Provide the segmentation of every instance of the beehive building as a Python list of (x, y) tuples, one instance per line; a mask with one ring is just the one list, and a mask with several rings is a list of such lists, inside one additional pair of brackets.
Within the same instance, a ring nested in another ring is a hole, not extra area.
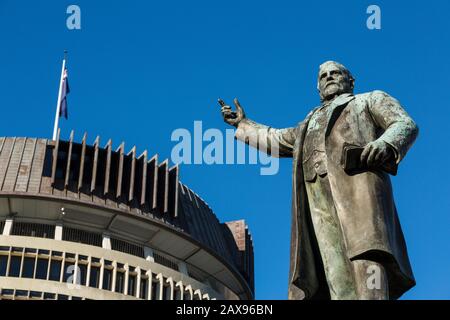
[(195, 193), (179, 181), (179, 166), (170, 167), (167, 160), (160, 162), (157, 155), (151, 157), (146, 151), (137, 156), (135, 146), (127, 153), (123, 142), (115, 151), (110, 140), (102, 147), (98, 136), (92, 145), (88, 145), (86, 134), (78, 144), (71, 133), (69, 140), (52, 140), (36, 138), (0, 138), (0, 299), (136, 299), (161, 300), (254, 299), (253, 262), (253, 246), (249, 231), (243, 220), (223, 223), (218, 220), (209, 206)]

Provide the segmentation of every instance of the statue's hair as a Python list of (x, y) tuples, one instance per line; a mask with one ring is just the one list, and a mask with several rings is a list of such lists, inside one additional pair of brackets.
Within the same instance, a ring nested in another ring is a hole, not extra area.
[(317, 88), (320, 92), (319, 88), (319, 84), (320, 78), (319, 80), (320, 72), (321, 70), (326, 67), (330, 65), (333, 65), (337, 67), (346, 75), (348, 80), (352, 83), (352, 87), (353, 87), (355, 79), (354, 78), (349, 70), (343, 65), (335, 61), (330, 61), (332, 60), (324, 62), (320, 65), (319, 70), (317, 84)]

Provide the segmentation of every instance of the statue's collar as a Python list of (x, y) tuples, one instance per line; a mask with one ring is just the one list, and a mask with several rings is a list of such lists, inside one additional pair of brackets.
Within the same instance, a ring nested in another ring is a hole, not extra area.
[(351, 93), (344, 93), (334, 98), (333, 100), (324, 102), (321, 104), (320, 108), (325, 107), (327, 107), (331, 105), (335, 107), (343, 104), (353, 99), (354, 95)]

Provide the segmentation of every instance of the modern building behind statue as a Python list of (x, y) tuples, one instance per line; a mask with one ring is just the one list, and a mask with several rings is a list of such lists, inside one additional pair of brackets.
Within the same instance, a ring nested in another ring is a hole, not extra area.
[(127, 153), (123, 143), (115, 151), (110, 140), (102, 147), (98, 137), (92, 145), (87, 144), (86, 134), (80, 143), (73, 142), (73, 132), (67, 142), (58, 137), (56, 141), (36, 138), (0, 138), (0, 299), (137, 299), (160, 300), (253, 299), (254, 295), (252, 240), (244, 220), (220, 223), (209, 206), (195, 193), (178, 180), (178, 165), (170, 168), (167, 160), (160, 162), (157, 155), (137, 154), (135, 146)]

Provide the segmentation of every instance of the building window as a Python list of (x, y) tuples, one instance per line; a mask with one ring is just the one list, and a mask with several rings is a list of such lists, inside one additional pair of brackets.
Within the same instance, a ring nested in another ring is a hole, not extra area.
[(160, 281), (158, 280), (153, 280), (152, 283), (152, 294), (151, 299), (154, 300), (160, 300), (160, 289), (161, 291), (160, 285)]
[(124, 294), (124, 284), (125, 276), (123, 268), (122, 270), (117, 270), (116, 277), (115, 292)]
[(181, 287), (179, 286), (175, 286), (174, 291), (174, 300), (182, 300), (181, 297), (182, 291), (183, 289), (182, 285)]
[(102, 289), (105, 290), (111, 290), (112, 288), (112, 273), (113, 271), (112, 266), (111, 264), (107, 264), (106, 260), (105, 262), (105, 267), (103, 270), (103, 284)]
[(145, 270), (141, 270), (140, 286), (140, 290), (139, 297), (142, 299), (147, 299), (148, 295), (148, 277)]
[(35, 257), (25, 257), (24, 259), (22, 271), (22, 277), (27, 278), (33, 278), (34, 275), (35, 259), (36, 261)]
[(53, 239), (54, 237), (55, 226), (53, 225), (42, 224), (32, 223), (18, 222), (14, 222), (12, 226), (11, 235), (46, 238)]
[(8, 276), (11, 277), (19, 277), (20, 273), (22, 257), (20, 256), (11, 256), (11, 260), (10, 265)]
[(80, 282), (79, 284), (84, 286), (85, 284), (86, 286), (87, 272), (87, 264), (84, 263), (79, 261), (78, 265), (78, 269), (79, 273), (77, 278)]
[(12, 289), (2, 289), (1, 291), (1, 295), (4, 296), (13, 296), (14, 294), (14, 290)]
[(134, 273), (135, 274), (130, 273), (128, 279), (128, 295), (135, 296), (136, 292), (136, 274)]
[(82, 230), (67, 227), (63, 227), (63, 234), (62, 238), (64, 241), (68, 241), (82, 243), (95, 246), (102, 247), (102, 243), (103, 239), (101, 234), (94, 233)]
[(55, 300), (56, 294), (52, 293), (44, 293), (44, 300)]
[(0, 255), (0, 276), (6, 276), (6, 274), (8, 263), (8, 256), (6, 255)]
[(172, 269), (178, 271), (178, 266), (177, 262), (174, 261), (158, 253), (154, 252), (153, 254), (155, 262), (156, 263), (163, 265)]
[(64, 264), (64, 268), (63, 281), (65, 283), (69, 283), (73, 284), (74, 280), (75, 267), (75, 263), (72, 261), (68, 261), (66, 260)]
[(111, 246), (112, 250), (114, 250), (126, 253), (143, 258), (144, 258), (144, 248), (141, 246), (133, 244), (130, 243), (125, 241), (113, 238), (111, 238)]
[(42, 292), (34, 291), (30, 291), (30, 296), (29, 294), (30, 299), (36, 299), (40, 300), (42, 297)]
[(50, 270), (49, 280), (56, 281), (60, 282), (61, 271), (62, 263), (60, 260), (56, 260), (52, 259), (51, 261)]
[(39, 258), (37, 259), (36, 270), (36, 279), (46, 280), (47, 279), (48, 263), (48, 258)]
[(25, 290), (17, 290), (16, 289), (15, 294), (16, 299), (21, 299), (21, 300), (29, 298), (28, 297), (29, 292)]
[(166, 282), (168, 281), (164, 278), (163, 277), (164, 281), (163, 290), (164, 290), (163, 295), (163, 300), (171, 300), (171, 286)]
[(92, 265), (90, 269), (90, 275), (89, 286), (95, 288), (99, 288), (100, 274), (100, 267), (98, 266)]

